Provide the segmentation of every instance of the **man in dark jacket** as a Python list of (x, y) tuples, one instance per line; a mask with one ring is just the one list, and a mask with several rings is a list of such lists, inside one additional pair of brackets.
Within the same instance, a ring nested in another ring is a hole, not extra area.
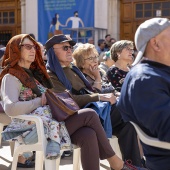
[[(142, 23), (138, 28), (135, 35), (135, 44), (138, 51), (138, 54), (132, 66), (134, 66), (127, 75), (124, 82), (121, 92), (121, 96), (117, 105), (117, 106), (123, 117), (124, 121), (132, 121), (139, 125), (144, 132), (150, 136), (155, 137), (163, 141), (170, 142), (170, 77), (170, 21), (165, 18), (153, 18)], [(146, 166), (151, 170), (170, 170), (170, 150), (161, 149), (143, 144), (143, 148), (146, 159)], [(140, 64), (136, 64), (143, 58)]]

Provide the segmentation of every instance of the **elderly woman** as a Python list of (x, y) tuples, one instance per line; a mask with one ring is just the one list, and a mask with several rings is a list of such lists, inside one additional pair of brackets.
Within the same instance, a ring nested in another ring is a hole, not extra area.
[[(71, 142), (68, 134), (64, 124), (52, 119), (51, 112), (49, 107), (47, 104), (45, 94), (46, 88), (51, 88), (52, 84), (46, 70), (41, 54), (41, 50), (37, 42), (30, 36), (26, 34), (21, 34), (15, 36), (11, 38), (7, 45), (2, 64), (3, 68), (4, 68), (0, 76), (1, 93), (2, 101), (2, 105), (4, 110), (7, 115), (11, 116), (27, 114), (36, 115), (42, 119), (48, 140), (46, 152), (46, 159), (54, 159), (58, 157), (60, 153), (60, 147), (65, 146), (70, 149)], [(13, 119), (10, 125), (6, 128), (2, 134), (3, 140), (18, 140), (19, 143), (24, 143), (28, 144), (37, 142), (37, 135), (36, 128), (34, 122), (26, 121), (22, 121), (19, 119)], [(64, 140), (60, 139), (61, 129), (64, 129), (63, 136), (64, 134)], [(65, 144), (60, 142), (66, 140)]]
[(107, 72), (107, 75), (108, 79), (112, 84), (115, 88), (116, 90), (120, 92), (121, 90), (122, 85), (125, 77), (129, 70), (128, 66), (129, 67), (132, 63), (133, 61), (133, 57), (134, 49), (133, 42), (131, 41), (125, 40), (121, 40), (116, 42), (111, 46), (110, 53), (111, 51), (111, 57), (115, 62), (115, 63), (112, 67), (111, 66)]
[[(75, 43), (72, 39), (61, 34), (62, 35), (56, 35), (51, 38), (47, 41), (45, 45), (47, 54), (47, 66), (48, 72), (50, 76), (54, 86), (52, 91), (58, 92), (62, 92), (67, 89), (73, 93), (73, 97), (80, 107), (83, 107), (90, 102), (103, 101), (108, 101), (112, 104), (116, 103), (116, 98), (113, 93), (105, 94), (101, 94), (93, 92), (93, 88), (89, 82), (78, 68), (70, 63), (73, 61), (72, 54), (72, 50)], [(102, 127), (98, 115), (87, 108), (70, 117), (75, 122), (68, 126), (69, 120), (64, 121), (70, 135), (72, 143), (78, 145), (81, 149), (81, 155), (82, 165), (84, 170), (99, 170), (99, 159), (107, 159), (109, 162), (111, 167), (116, 170), (120, 169), (124, 170), (129, 169), (144, 169), (142, 168), (138, 168), (128, 164), (127, 162), (123, 163), (115, 154), (111, 148), (105, 133)], [(117, 126), (114, 130), (118, 132), (117, 130), (121, 128), (123, 131), (117, 135), (120, 137), (128, 136), (128, 142), (125, 138), (120, 140), (123, 144), (127, 146), (123, 147), (128, 151), (130, 150), (131, 154), (135, 153), (134, 158), (138, 157), (138, 152), (136, 155), (136, 140), (135, 142), (136, 133), (134, 129), (132, 129), (133, 132), (131, 133), (131, 125), (126, 126), (126, 124), (121, 124), (122, 120), (120, 115), (114, 115), (115, 121), (118, 126), (119, 122), (122, 126), (121, 127)], [(81, 94), (81, 88), (86, 88), (92, 92), (91, 94)], [(93, 56), (88, 56), (93, 58), (94, 62), (96, 59), (97, 61), (95, 53)]]
[(74, 51), (73, 53), (74, 63), (82, 72), (86, 78), (90, 83), (90, 85), (94, 88), (100, 93), (106, 93), (115, 92), (114, 87), (110, 84), (112, 83), (107, 82), (107, 80), (104, 75), (103, 77), (102, 74), (102, 73), (98, 67), (98, 53), (94, 45), (87, 43), (86, 44), (82, 44), (77, 47)]

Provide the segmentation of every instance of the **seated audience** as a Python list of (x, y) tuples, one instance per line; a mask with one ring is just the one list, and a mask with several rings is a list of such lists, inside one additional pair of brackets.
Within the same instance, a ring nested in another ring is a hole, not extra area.
[[(138, 51), (137, 57), (132, 65), (133, 67), (127, 75), (122, 88), (121, 95), (120, 99), (118, 103), (118, 107), (125, 121), (132, 121), (139, 125), (142, 130), (147, 134), (152, 137), (157, 138), (162, 141), (170, 142), (170, 122), (169, 124), (170, 116), (170, 78), (169, 80), (170, 72), (170, 61), (169, 57), (170, 51), (170, 20), (166, 18), (152, 18), (142, 23), (138, 28), (135, 34), (135, 45)], [(170, 170), (170, 150), (162, 149), (155, 147), (150, 146), (142, 143), (145, 157), (146, 159), (146, 167), (151, 170)], [(137, 64), (140, 60), (141, 62)]]
[(94, 40), (93, 37), (89, 37), (91, 38), (88, 38), (88, 43), (93, 44), (94, 44)]
[(115, 61), (114, 63), (114, 60), (111, 59), (110, 51), (105, 52), (105, 55), (103, 57), (103, 62), (100, 62), (99, 66), (100, 70), (104, 73), (105, 76), (109, 68), (113, 65), (114, 65)]
[[(27, 114), (36, 115), (42, 119), (44, 126), (48, 133), (47, 134), (48, 142), (46, 152), (46, 159), (56, 159), (60, 154), (60, 148), (65, 147), (69, 149), (71, 148), (71, 144), (69, 136), (64, 124), (58, 122), (52, 118), (50, 109), (47, 103), (45, 95), (46, 87), (51, 88), (52, 84), (46, 70), (41, 54), (40, 48), (38, 44), (32, 37), (27, 34), (20, 34), (11, 38), (8, 43), (6, 47), (5, 53), (3, 57), (2, 66), (4, 68), (0, 75), (1, 94), (2, 100), (2, 105), (4, 110), (7, 115), (11, 116)], [(37, 142), (37, 134), (36, 130), (35, 123), (26, 120), (22, 121), (19, 119), (12, 119), (11, 123), (10, 123), (2, 133), (3, 140), (17, 140), (19, 144), (26, 143), (24, 144), (29, 144)], [(18, 167), (33, 167), (33, 163), (28, 160), (22, 160)], [(64, 136), (60, 139), (59, 133), (60, 133)], [(60, 129), (64, 129), (61, 132)], [(26, 166), (23, 165), (26, 164)]]
[(110, 49), (111, 45), (111, 35), (110, 34), (106, 34), (105, 37), (105, 49), (107, 49), (107, 51)]
[(87, 43), (85, 44), (83, 44), (76, 48), (76, 49), (73, 53), (74, 64), (79, 68), (89, 82), (92, 87), (96, 89), (99, 93), (106, 93), (115, 92), (114, 88), (111, 84), (107, 82), (106, 78), (103, 76), (102, 76), (103, 74), (98, 67), (98, 53), (94, 45)]
[[(73, 97), (80, 107), (82, 108), (90, 102), (105, 101), (112, 103), (112, 108), (110, 113), (111, 115), (113, 134), (117, 136), (122, 154), (123, 156), (123, 160), (128, 160), (128, 159), (132, 160), (133, 164), (141, 166), (141, 161), (138, 143), (136, 131), (130, 123), (124, 123), (122, 119), (120, 114), (115, 107), (116, 98), (112, 93), (100, 94), (96, 92), (82, 73), (77, 67), (72, 64), (73, 60), (72, 55), (72, 50), (75, 43), (72, 39), (69, 38), (64, 35), (55, 35), (50, 39), (46, 42), (45, 46), (47, 53), (47, 66), (48, 72), (54, 85), (53, 90), (56, 92), (62, 92), (67, 89), (73, 93)], [(93, 152), (89, 151), (90, 153), (80, 154), (83, 156), (88, 155), (89, 160), (93, 161), (93, 165), (98, 165), (98, 160), (99, 158), (97, 153), (95, 156)], [(93, 93), (90, 94), (82, 94), (81, 88), (86, 88)], [(76, 142), (79, 146), (81, 146), (86, 143), (90, 139), (87, 137), (89, 139), (84, 139), (84, 142), (81, 143), (81, 145)], [(100, 148), (95, 148), (99, 145), (95, 146), (93, 144), (95, 150), (98, 150)], [(93, 56), (87, 56), (94, 58), (95, 54), (92, 52)], [(89, 162), (84, 163), (82, 165), (89, 164)], [(99, 168), (97, 168), (90, 168), (95, 170)], [(131, 166), (129, 169), (133, 169)], [(76, 139), (79, 140), (79, 138)], [(95, 60), (97, 59), (92, 59)], [(67, 128), (67, 123), (66, 126)], [(68, 130), (69, 132), (69, 127)]]
[(108, 49), (105, 48), (105, 40), (103, 39), (99, 39), (98, 42), (98, 46), (96, 48), (97, 52), (98, 50), (98, 55), (99, 55), (103, 52), (107, 51)]
[(111, 38), (110, 41), (111, 45), (110, 48), (116, 41), (116, 39), (115, 38)]
[(120, 92), (121, 90), (122, 85), (127, 73), (128, 73), (129, 69), (128, 66), (132, 64), (133, 60), (133, 56), (132, 55), (134, 51), (133, 48), (134, 48), (133, 43), (132, 41), (124, 40), (120, 40), (113, 44), (110, 50), (112, 60), (116, 61), (115, 62), (114, 65), (109, 68), (107, 72), (107, 77), (108, 79), (116, 90)]

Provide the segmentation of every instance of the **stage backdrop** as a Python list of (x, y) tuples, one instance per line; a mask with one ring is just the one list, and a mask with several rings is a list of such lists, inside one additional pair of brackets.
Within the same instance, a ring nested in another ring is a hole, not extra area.
[[(52, 35), (57, 34), (63, 33), (66, 34), (70, 34), (73, 39), (76, 38), (77, 35), (75, 31), (71, 30), (63, 29), (66, 28), (71, 28), (90, 27), (94, 27), (94, 0), (38, 0), (38, 41), (42, 42), (44, 44)], [(79, 31), (79, 36), (84, 36), (83, 31)], [(87, 31), (86, 34), (89, 34), (85, 36), (90, 36), (91, 33)]]

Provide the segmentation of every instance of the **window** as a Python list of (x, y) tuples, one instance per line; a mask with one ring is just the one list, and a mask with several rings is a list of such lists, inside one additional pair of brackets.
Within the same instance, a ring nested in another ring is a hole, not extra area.
[(14, 24), (15, 22), (15, 15), (14, 11), (1, 11), (0, 14), (0, 24), (5, 24), (3, 25), (8, 24)]
[(136, 17), (137, 19), (144, 18), (160, 17), (170, 17), (170, 2), (168, 1), (166, 2), (161, 2), (145, 3), (140, 3), (136, 4)]

